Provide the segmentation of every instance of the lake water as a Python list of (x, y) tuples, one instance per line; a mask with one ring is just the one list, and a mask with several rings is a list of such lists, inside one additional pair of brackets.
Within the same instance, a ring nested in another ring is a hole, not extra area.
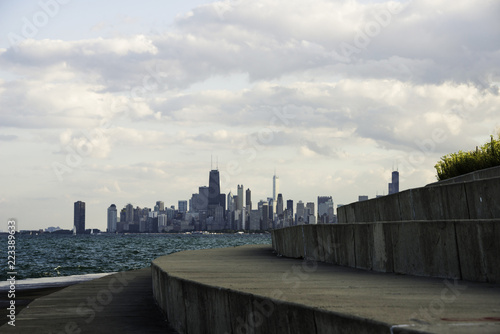
[[(239, 246), (249, 244), (271, 244), (271, 234), (212, 234), (206, 235), (194, 234), (121, 234), (81, 235), (56, 235), (50, 234), (32, 235), (16, 234), (16, 279), (20, 280), (32, 278), (50, 278), (63, 277), (115, 272), (143, 268), (150, 265), (151, 261), (157, 257), (185, 250), (190, 250)], [(5, 282), (8, 277), (6, 273), (10, 271), (7, 267), (7, 236), (3, 234), (0, 238), (0, 248), (4, 249), (5, 264), (4, 268), (0, 273), (0, 280)]]

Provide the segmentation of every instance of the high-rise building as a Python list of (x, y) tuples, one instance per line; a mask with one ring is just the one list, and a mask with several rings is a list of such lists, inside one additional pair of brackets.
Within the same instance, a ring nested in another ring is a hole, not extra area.
[(307, 214), (307, 215), (311, 215), (315, 216), (315, 206), (314, 202), (309, 202), (306, 204)]
[(273, 198), (276, 202), (277, 198), (277, 196), (279, 192), (279, 178), (280, 177), (276, 176), (276, 172), (273, 177)]
[(303, 222), (305, 213), (304, 203), (301, 200), (297, 203), (296, 208), (296, 221), (298, 225), (298, 222), (302, 220)]
[(158, 207), (159, 211), (163, 211), (165, 210), (164, 206), (164, 202), (162, 201), (157, 201), (156, 204)]
[(367, 195), (360, 195), (359, 197), (358, 195), (358, 200), (359, 202), (363, 201), (367, 201), (369, 199)]
[(275, 171), (273, 178), (273, 211), (276, 212), (277, 198), (279, 191), (279, 177), (277, 176)]
[(74, 229), (76, 232), (76, 234), (84, 234), (85, 232), (85, 202), (79, 201), (78, 201), (74, 203)]
[(321, 223), (332, 223), (334, 220), (334, 205), (333, 200), (331, 196), (318, 196), (318, 215), (320, 219)]
[(166, 214), (161, 214), (159, 215), (158, 216), (158, 232), (164, 232), (167, 228), (167, 218)]
[(209, 187), (203, 186), (199, 188), (199, 193), (195, 200), (196, 205), (194, 206), (196, 207), (198, 212), (203, 211), (207, 211), (208, 209), (209, 189)]
[(277, 197), (276, 211), (276, 215), (277, 213), (278, 217), (283, 216), (283, 205), (284, 205), (283, 201), (283, 197), (281, 193), (279, 193)]
[(249, 215), (252, 209), (251, 192), (252, 191), (248, 188), (246, 191), (246, 197), (245, 195), (246, 203), (246, 210)]
[(399, 172), (397, 171), (393, 171), (392, 174), (392, 182), (388, 184), (389, 195), (391, 194), (398, 193), (399, 191)]
[(220, 185), (219, 171), (217, 170), (211, 170), (209, 174), (209, 178), (208, 197), (208, 204), (211, 205), (219, 205)]
[(289, 215), (293, 217), (293, 200), (287, 200), (287, 210), (289, 213)]
[(115, 204), (111, 204), (107, 211), (107, 232), (111, 233), (115, 233), (117, 228), (117, 209)]
[(179, 200), (178, 203), (178, 211), (181, 213), (186, 213), (187, 211), (187, 201), (185, 200)]
[(244, 198), (243, 185), (238, 185), (237, 188), (237, 197), (238, 195), (237, 202), (237, 210), (242, 210), (243, 208)]
[(227, 209), (229, 212), (233, 212), (235, 209), (235, 205), (234, 198), (231, 191), (230, 190), (227, 196)]
[(269, 211), (269, 206), (268, 202), (261, 202), (261, 230), (267, 230), (270, 228)]
[(130, 204), (127, 204), (125, 208), (126, 210), (126, 215), (125, 222), (129, 224), (133, 223), (134, 219), (134, 210), (133, 205), (129, 203)]

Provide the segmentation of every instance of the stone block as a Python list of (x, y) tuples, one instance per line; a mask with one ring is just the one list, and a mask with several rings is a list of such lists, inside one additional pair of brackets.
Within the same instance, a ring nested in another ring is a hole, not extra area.
[(460, 273), (455, 235), (454, 225), (454, 221), (443, 221), (415, 222), (411, 221), (397, 224), (392, 224), (392, 236), (394, 260), (394, 272), (413, 275), (449, 278), (455, 278), (460, 279)]
[(356, 267), (357, 268), (368, 270), (372, 270), (373, 244), (373, 224), (357, 224), (353, 226), (354, 230), (355, 259)]
[(372, 255), (372, 270), (382, 272), (394, 272), (393, 257), (392, 227), (395, 223), (376, 223), (372, 225), (373, 248)]
[(464, 183), (465, 187), (470, 216), (470, 219), (491, 219), (500, 218), (500, 178), (492, 178), (483, 180)]
[(399, 200), (399, 194), (392, 194), (390, 195), (384, 196), (376, 199), (376, 210), (378, 214), (377, 221), (385, 222), (396, 221), (401, 221), (402, 219), (400, 211)]
[(464, 221), (455, 223), (462, 279), (466, 280), (496, 283), (500, 283), (500, 221), (490, 220), (492, 221)]

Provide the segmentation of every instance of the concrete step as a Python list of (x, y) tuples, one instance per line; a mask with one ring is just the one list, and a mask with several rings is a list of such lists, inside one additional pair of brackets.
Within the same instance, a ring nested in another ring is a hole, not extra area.
[(452, 280), (377, 273), (312, 261), (278, 257), (268, 245), (256, 245), (232, 248), (188, 251), (177, 253), (155, 259), (152, 264), (154, 296), (173, 327), (183, 333), (407, 333), (500, 333), (500, 285)]

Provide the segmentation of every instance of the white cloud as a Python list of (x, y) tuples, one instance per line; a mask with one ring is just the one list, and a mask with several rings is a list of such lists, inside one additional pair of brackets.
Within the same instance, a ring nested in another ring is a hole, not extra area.
[[(394, 162), (399, 162), (408, 186), (419, 186), (433, 177), (433, 165), (441, 155), (461, 149), (473, 148), (499, 126), (500, 39), (500, 3), (462, 0), (396, 2), (328, 1), (240, 0), (206, 4), (176, 18), (175, 25), (161, 32), (131, 35), (118, 34), (101, 38), (26, 40), (16, 48), (0, 49), (0, 106), (0, 140), (9, 143), (9, 155), (18, 158), (16, 151), (31, 152), (43, 176), (29, 180), (43, 188), (57, 181), (50, 166), (53, 161), (64, 163), (69, 148), (76, 152), (83, 141), (92, 142), (92, 149), (55, 189), (69, 198), (91, 191), (104, 202), (114, 202), (113, 196), (128, 201), (146, 202), (160, 196), (186, 197), (207, 180), (210, 154), (220, 157), (221, 170), (229, 170), (228, 162), (236, 162), (241, 171), (230, 175), (229, 187), (243, 181), (265, 198), (265, 181), (260, 180), (276, 166), (298, 189), (288, 188), (290, 196), (307, 196), (312, 201), (319, 191), (341, 197), (340, 202), (355, 200), (357, 192), (384, 191), (386, 179), (376, 180), (378, 174), (387, 173)], [(8, 165), (35, 165), (21, 158)], [(21, 201), (25, 195), (20, 187), (12, 197)], [(356, 51), (346, 55), (346, 46)], [(105, 23), (94, 28), (109, 29)], [(364, 46), (362, 34), (369, 34)], [(3, 178), (9, 171), (0, 169)]]

